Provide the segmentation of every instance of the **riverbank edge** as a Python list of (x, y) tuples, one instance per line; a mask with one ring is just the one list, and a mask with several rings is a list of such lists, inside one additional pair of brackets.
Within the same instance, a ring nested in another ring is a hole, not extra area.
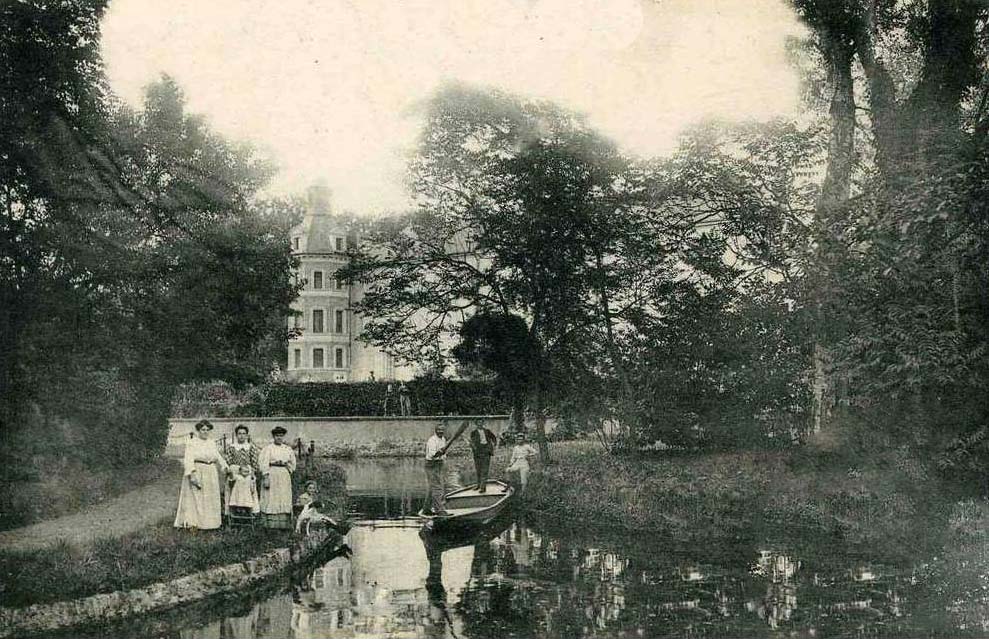
[[(798, 532), (853, 546), (882, 543), (891, 557), (927, 552), (944, 542), (942, 526), (934, 525), (935, 520), (944, 520), (957, 501), (916, 460), (898, 455), (889, 463), (868, 467), (803, 465), (809, 458), (801, 451), (760, 451), (659, 458), (619, 458), (586, 445), (553, 447), (553, 460), (549, 466), (535, 465), (521, 508), (528, 515), (556, 525), (590, 525), (594, 528), (662, 536), (686, 543), (739, 542), (745, 535), (785, 541)], [(469, 473), (469, 461), (459, 462)], [(916, 534), (922, 525), (925, 535)]]
[(318, 536), (304, 538), (285, 548), (280, 548), (244, 561), (208, 569), (135, 589), (93, 595), (73, 600), (31, 605), (23, 608), (0, 608), (0, 638), (29, 635), (122, 620), (135, 615), (158, 612), (217, 595), (252, 586), (272, 578), (285, 571), (303, 564), (323, 551), (338, 546), (342, 539), (337, 533), (329, 532)]

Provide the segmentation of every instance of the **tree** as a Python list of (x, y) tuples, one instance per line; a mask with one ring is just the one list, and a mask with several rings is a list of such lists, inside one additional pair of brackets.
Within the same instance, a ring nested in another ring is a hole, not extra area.
[(1, 107), (5, 125), (0, 133), (0, 247), (0, 405), (7, 454), (58, 454), (123, 464), (157, 454), (163, 448), (169, 400), (175, 383), (223, 374), (235, 380), (254, 378), (268, 368), (258, 346), (285, 328), (282, 317), (294, 293), (287, 280), (292, 262), (283, 229), (253, 212), (251, 199), (271, 172), (251, 149), (227, 143), (208, 131), (202, 120), (186, 115), (178, 86), (167, 78), (149, 87), (144, 111), (136, 113), (119, 104), (107, 89), (99, 55), (99, 24), (103, 3), (79, 1), (50, 6), (33, 2), (5, 3), (0, 27)]
[[(964, 0), (930, 0), (926, 2), (847, 0), (840, 2), (794, 1), (799, 14), (813, 29), (826, 63), (840, 62), (842, 101), (864, 115), (854, 118), (845, 107), (833, 119), (833, 138), (854, 124), (869, 134), (859, 141), (864, 166), (856, 189), (830, 210), (826, 228), (819, 229), (819, 242), (828, 249), (822, 261), (823, 311), (818, 322), (842, 327), (829, 336), (835, 368), (848, 381), (847, 402), (886, 411), (878, 424), (912, 424), (904, 433), (909, 441), (938, 439), (985, 419), (985, 408), (973, 399), (983, 395), (989, 378), (984, 364), (986, 309), (981, 300), (986, 289), (984, 180), (986, 161), (985, 133), (989, 128), (985, 78), (986, 31), (989, 9), (983, 2)], [(890, 418), (889, 400), (915, 414), (915, 419)], [(832, 148), (828, 165), (845, 166), (845, 152)]]
[(506, 390), (511, 398), (515, 421), (513, 427), (520, 432), (524, 429), (525, 396), (534, 376), (543, 375), (544, 359), (538, 343), (533, 341), (524, 320), (516, 315), (494, 313), (478, 313), (467, 319), (460, 327), (460, 341), (452, 350), (452, 355), (462, 366), (471, 367), (494, 374), (500, 386)]
[[(367, 283), (367, 292), (357, 308), (366, 318), (364, 338), (413, 362), (425, 357), (424, 349), (457, 335), (466, 319), (475, 314), (513, 315), (525, 319), (529, 340), (544, 356), (545, 374), (532, 376), (526, 396), (537, 420), (537, 437), (546, 456), (543, 429), (554, 363), (581, 361), (574, 353), (597, 341), (615, 345), (615, 324), (634, 311), (638, 297), (646, 293), (645, 280), (670, 266), (670, 257), (656, 250), (654, 225), (636, 205), (643, 192), (630, 165), (609, 142), (589, 130), (579, 118), (547, 103), (527, 101), (500, 93), (447, 87), (431, 101), (419, 150), (411, 164), (409, 185), (420, 200), (420, 207), (401, 224), (375, 236), (349, 266), (349, 277)], [(608, 348), (612, 361), (592, 364), (622, 370), (617, 349)], [(621, 249), (636, 246), (636, 256)]]

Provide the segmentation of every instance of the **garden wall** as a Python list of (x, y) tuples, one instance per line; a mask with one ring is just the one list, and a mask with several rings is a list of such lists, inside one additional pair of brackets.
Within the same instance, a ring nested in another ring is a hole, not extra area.
[[(231, 438), (236, 424), (243, 424), (248, 427), (252, 441), (262, 446), (271, 440), (270, 431), (278, 425), (287, 429), (286, 441), (292, 444), (298, 437), (307, 446), (314, 441), (317, 453), (333, 455), (335, 451), (354, 451), (379, 449), (390, 450), (399, 455), (420, 450), (421, 445), (432, 433), (437, 423), (445, 420), (448, 434), (456, 430), (464, 420), (478, 419), (499, 436), (509, 427), (509, 415), (462, 415), (445, 418), (437, 416), (409, 417), (322, 417), (208, 418), (215, 427), (213, 434), (214, 439)], [(181, 455), (184, 444), (190, 437), (198, 418), (172, 418), (170, 422), (170, 429), (166, 454), (177, 456)]]

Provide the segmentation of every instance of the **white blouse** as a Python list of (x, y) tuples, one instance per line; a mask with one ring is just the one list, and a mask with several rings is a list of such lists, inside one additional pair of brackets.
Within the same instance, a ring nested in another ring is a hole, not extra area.
[(183, 461), (184, 473), (187, 476), (196, 470), (197, 465), (196, 461), (205, 462), (211, 462), (218, 465), (221, 470), (225, 472), (227, 468), (227, 464), (217, 447), (216, 442), (210, 439), (204, 440), (195, 435), (186, 445)]
[(277, 445), (273, 443), (266, 446), (261, 452), (258, 460), (258, 464), (263, 475), (269, 474), (272, 463), (279, 462), (287, 468), (290, 472), (294, 472), (296, 468), (296, 456), (293, 448), (285, 444)]

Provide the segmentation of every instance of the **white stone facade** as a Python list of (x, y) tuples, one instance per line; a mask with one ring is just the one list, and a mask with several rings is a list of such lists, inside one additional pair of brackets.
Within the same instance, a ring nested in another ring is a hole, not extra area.
[(365, 345), (357, 339), (362, 330), (362, 319), (351, 309), (362, 294), (361, 285), (350, 285), (336, 278), (336, 272), (347, 263), (348, 243), (357, 241), (343, 219), (330, 213), (329, 190), (322, 185), (309, 188), (306, 214), (302, 223), (292, 228), (290, 236), (292, 252), (301, 261), (295, 276), (304, 285), (292, 308), (300, 314), (288, 318), (289, 329), (294, 329), (295, 335), (289, 339), (287, 367), (283, 374), (285, 379), (292, 381), (340, 382), (378, 380), (407, 380), (413, 378), (413, 371), (408, 367), (396, 365), (391, 357), (375, 348)]

